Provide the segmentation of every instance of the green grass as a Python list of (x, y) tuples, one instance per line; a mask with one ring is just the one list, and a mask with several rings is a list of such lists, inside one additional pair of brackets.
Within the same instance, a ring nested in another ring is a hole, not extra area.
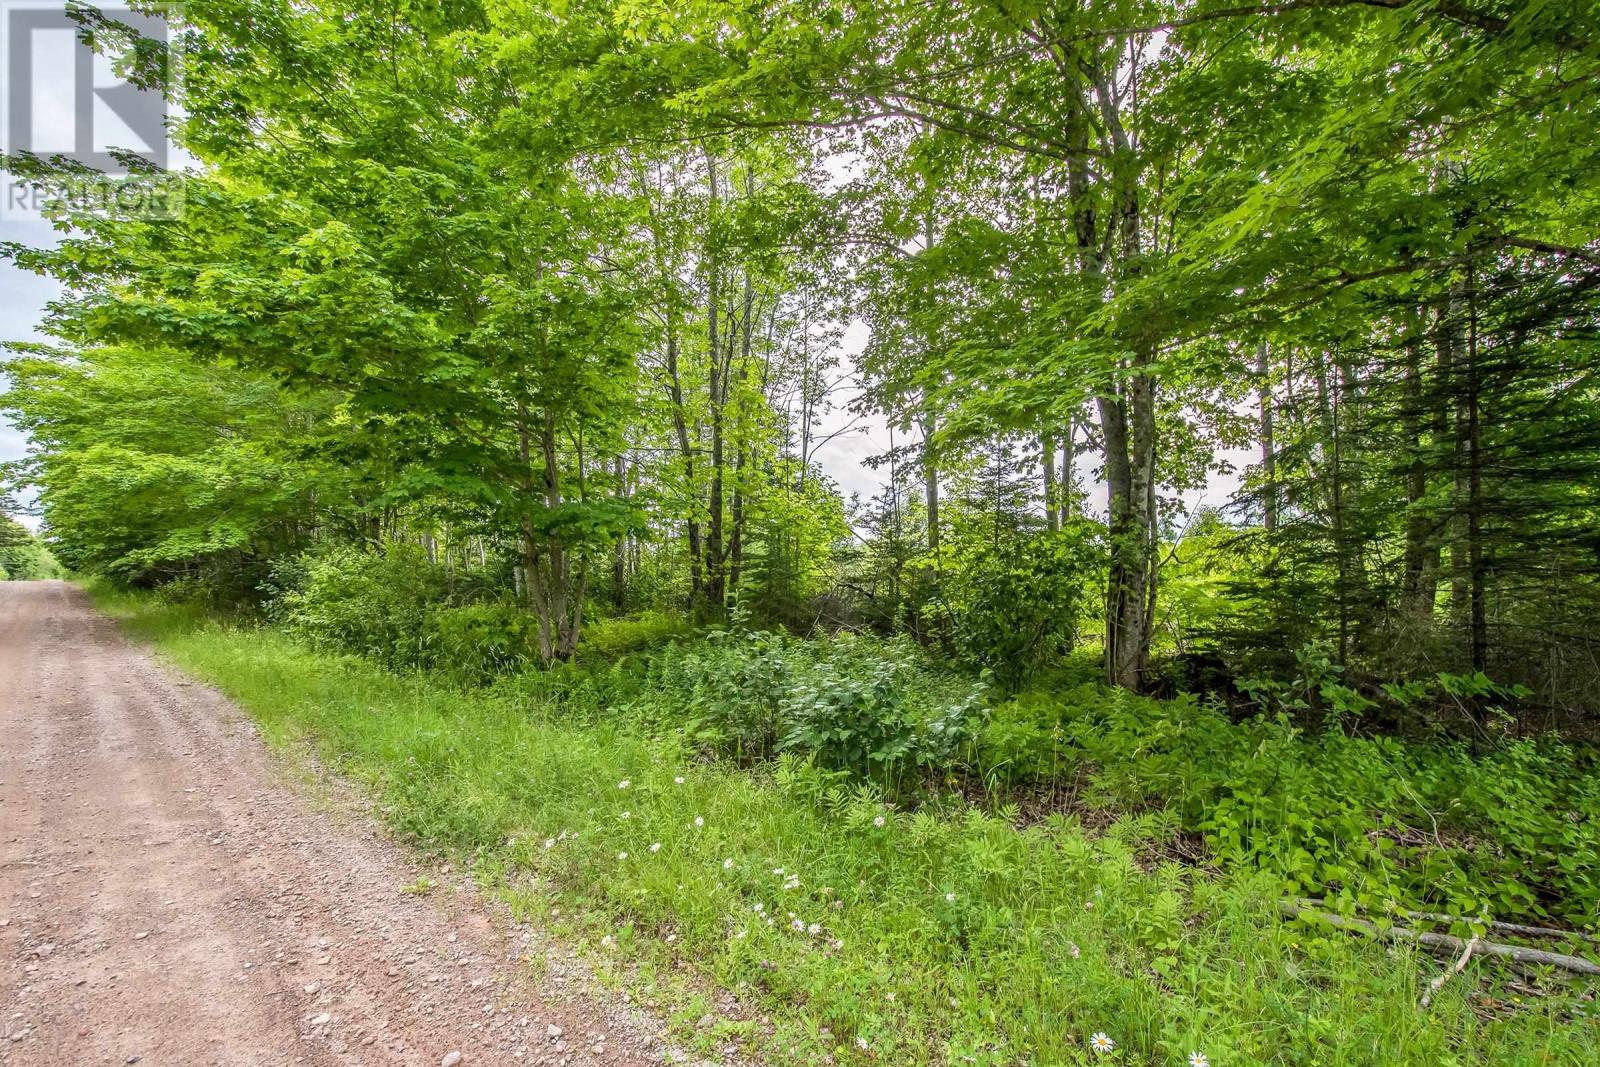
[[(1094, 835), (1061, 818), (1023, 829), (953, 801), (909, 814), (888, 807), (872, 792), (795, 763), (758, 773), (693, 760), (672, 737), (644, 737), (619, 725), (572, 723), (544, 704), (310, 652), (277, 632), (214, 621), (195, 611), (97, 587), (98, 602), (188, 672), (222, 689), (248, 710), (274, 744), (311, 743), (324, 761), (368, 790), (384, 819), (424, 849), (450, 855), (516, 908), (584, 945), (618, 977), (671, 1004), (686, 1038), (740, 1040), (763, 1063), (991, 1064), (1180, 1063), (1197, 1050), (1215, 1064), (1592, 1064), (1600, 1061), (1600, 1029), (1583, 983), (1517, 1005), (1505, 971), (1475, 961), (1423, 1011), (1417, 1004), (1438, 960), (1277, 917), (1278, 883), (1253, 873), (1211, 874), (1150, 859), (1171, 823), (1158, 814), (1125, 819)], [(733, 1020), (697, 1029), (710, 982), (738, 992), (750, 1018), (770, 1017), (770, 1027)], [(1118, 1043), (1111, 1055), (1087, 1049), (1096, 1031)]]

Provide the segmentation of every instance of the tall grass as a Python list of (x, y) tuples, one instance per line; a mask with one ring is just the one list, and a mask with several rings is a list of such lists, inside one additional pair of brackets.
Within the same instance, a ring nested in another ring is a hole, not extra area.
[[(276, 744), (309, 742), (327, 763), (368, 789), (384, 818), (419, 845), (466, 861), (494, 892), (588, 945), (597, 956), (643, 961), (646, 975), (683, 968), (735, 991), (765, 1027), (726, 1021), (708, 1032), (744, 1042), (761, 1063), (1011, 1064), (1182, 1063), (1199, 1051), (1213, 1064), (1593, 1064), (1600, 1061), (1600, 1033), (1582, 984), (1520, 1004), (1509, 973), (1475, 961), (1422, 1011), (1418, 996), (1442, 965), (1430, 957), (1277, 917), (1277, 884), (1248, 873), (1211, 873), (1147, 859), (1173, 827), (1161, 814), (1125, 819), (1094, 835), (1060, 817), (1024, 829), (949, 799), (909, 815), (835, 776), (789, 761), (762, 773), (695, 761), (671, 735), (650, 737), (612, 723), (572, 723), (543, 703), (492, 691), (459, 689), (431, 676), (395, 676), (361, 661), (313, 654), (277, 632), (219, 622), (142, 597), (96, 589), (97, 601), (187, 671), (237, 699)], [(1116, 1042), (1110, 1054), (1090, 1050), (1095, 1032)]]

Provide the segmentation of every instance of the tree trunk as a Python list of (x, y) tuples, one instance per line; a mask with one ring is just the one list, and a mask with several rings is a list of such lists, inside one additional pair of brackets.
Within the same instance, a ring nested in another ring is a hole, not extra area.
[(1054, 533), (1060, 529), (1060, 514), (1058, 510), (1058, 492), (1055, 463), (1055, 436), (1047, 431), (1041, 435), (1041, 451), (1043, 466), (1044, 496), (1044, 507), (1047, 531)]
[[(619, 537), (613, 549), (611, 565), (611, 589), (613, 604), (618, 611), (625, 611), (627, 599), (626, 593), (627, 573), (627, 537)], [(616, 495), (619, 500), (626, 501), (629, 494), (628, 473), (624, 457), (619, 454), (614, 461), (614, 476), (616, 480)]]
[[(709, 363), (708, 376), (711, 423), (711, 469), (705, 566), (706, 571), (705, 602), (716, 618), (721, 618), (725, 608), (726, 588), (724, 570), (725, 553), (724, 536), (724, 394), (726, 386), (720, 325), (720, 266), (708, 245), (706, 262), (708, 298), (707, 333)], [(714, 227), (720, 194), (716, 159), (707, 153), (711, 224), (708, 228)]]
[(1274, 401), (1270, 376), (1270, 352), (1268, 342), (1264, 339), (1257, 344), (1256, 370), (1259, 413), (1260, 443), (1263, 472), (1264, 529), (1270, 534), (1278, 526), (1278, 493), (1276, 479), (1276, 460), (1274, 436)]
[(1468, 493), (1467, 508), (1471, 664), (1475, 671), (1485, 671), (1487, 664), (1486, 569), (1483, 551), (1482, 522), (1483, 517), (1481, 407), (1476, 306), (1476, 289), (1473, 268), (1469, 265), (1467, 279), (1468, 320), (1466, 356)]
[(937, 460), (933, 439), (937, 429), (936, 418), (925, 402), (919, 418), (919, 425), (923, 439), (922, 464), (928, 552), (933, 559), (936, 573), (941, 569), (940, 488)]

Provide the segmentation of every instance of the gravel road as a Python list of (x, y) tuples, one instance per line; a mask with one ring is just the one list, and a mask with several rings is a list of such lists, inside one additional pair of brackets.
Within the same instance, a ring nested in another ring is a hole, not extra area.
[(0, 583), (0, 1064), (95, 1065), (481, 1064), (644, 1065), (673, 1059), (652, 1020), (594, 993), (580, 963), (533, 932), (517, 929), (458, 882), (420, 898), (401, 891), (418, 876), (412, 860), (347, 800), (320, 798), (264, 747), (246, 716), (219, 695), (156, 663), (67, 583)]

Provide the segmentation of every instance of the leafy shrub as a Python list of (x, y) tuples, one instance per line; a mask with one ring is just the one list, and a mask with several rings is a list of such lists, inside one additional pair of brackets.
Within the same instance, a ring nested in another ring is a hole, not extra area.
[(679, 617), (661, 612), (647, 611), (635, 616), (594, 620), (585, 624), (580, 640), (579, 653), (581, 657), (613, 658), (630, 653), (656, 648), (674, 639), (688, 636), (692, 631), (690, 624)]
[(1185, 830), (1204, 835), (1212, 853), (1222, 862), (1260, 867), (1277, 875), (1291, 892), (1348, 894), (1361, 901), (1392, 898), (1462, 914), (1553, 916), (1591, 927), (1600, 911), (1600, 784), (1590, 756), (1551, 740), (1508, 742), (1481, 757), (1456, 744), (1406, 744), (1396, 739), (1353, 737), (1337, 729), (1307, 734), (1286, 710), (1234, 724), (1219, 707), (1186, 697), (1163, 701), (1087, 686), (1064, 693), (1027, 693), (995, 707), (974, 748), (974, 765), (995, 788), (1069, 780), (1083, 783), (1082, 803), (1121, 810), (1164, 805), (1177, 813)]
[(916, 646), (907, 640), (884, 641), (852, 635), (807, 642), (768, 632), (720, 632), (690, 646), (676, 646), (656, 658), (632, 708), (653, 721), (678, 723), (699, 746), (741, 759), (769, 758), (781, 751), (814, 758), (819, 765), (893, 782), (914, 768), (928, 770), (952, 765), (958, 748), (970, 742), (982, 714), (981, 685), (928, 667)]
[(966, 661), (988, 669), (1003, 687), (1014, 692), (1041, 668), (1068, 654), (1077, 638), (1080, 620), (1092, 597), (1101, 551), (1092, 523), (1078, 519), (1062, 530), (1021, 540), (1001, 551), (976, 555), (951, 575), (949, 600), (956, 648)]
[(958, 746), (970, 739), (975, 720), (980, 714), (981, 689), (968, 686), (941, 697), (928, 683), (928, 672), (918, 666), (914, 647), (905, 639), (883, 643), (845, 634), (828, 643), (819, 659), (796, 673), (793, 686), (780, 698), (779, 711), (786, 728), (778, 747), (813, 754), (822, 766), (851, 770), (872, 777), (892, 777), (898, 768), (909, 766), (932, 769), (948, 767)]
[(427, 656), (433, 664), (471, 680), (482, 681), (523, 669), (537, 659), (537, 620), (515, 604), (500, 602), (434, 608), (428, 613), (427, 624), (432, 640), (427, 643)]
[(365, 655), (389, 667), (403, 669), (425, 666), (435, 661), (437, 635), (431, 617), (434, 606), (444, 598), (443, 576), (417, 545), (393, 544), (380, 554), (342, 547), (306, 558), (278, 576), (284, 583), (275, 612), (291, 632), (319, 649)]

